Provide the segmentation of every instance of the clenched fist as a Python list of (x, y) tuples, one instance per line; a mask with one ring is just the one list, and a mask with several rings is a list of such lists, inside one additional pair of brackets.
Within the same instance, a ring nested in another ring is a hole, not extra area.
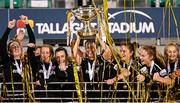
[(14, 18), (13, 20), (8, 22), (8, 28), (13, 29), (11, 28), (15, 27), (16, 21)]
[(24, 15), (22, 15), (21, 14), (20, 19), (24, 21), (25, 24), (28, 24), (28, 17)]

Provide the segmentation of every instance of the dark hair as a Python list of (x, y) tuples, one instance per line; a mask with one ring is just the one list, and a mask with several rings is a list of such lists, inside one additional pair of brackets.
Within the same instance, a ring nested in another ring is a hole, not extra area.
[(87, 44), (91, 44), (95, 43), (95, 41), (90, 39), (88, 40), (86, 40), (85, 43), (85, 48)]
[(152, 59), (155, 59), (156, 55), (156, 48), (154, 46), (150, 46), (146, 45), (146, 46), (141, 47), (141, 49), (145, 50), (149, 56), (152, 56)]
[[(84, 48), (85, 46), (85, 52), (87, 49), (87, 47), (90, 46), (93, 51), (93, 55), (97, 54), (96, 53), (96, 46), (92, 45), (96, 43), (94, 42), (96, 41), (89, 39), (85, 42)], [(83, 56), (87, 57), (87, 52), (84, 53), (86, 54)]]
[(55, 51), (55, 53), (59, 52), (60, 51), (64, 51), (67, 58), (68, 56), (68, 54), (66, 49), (62, 47), (58, 47)]
[(152, 59), (156, 62), (161, 63), (164, 68), (165, 66), (165, 62), (163, 56), (160, 51), (156, 46), (146, 46), (148, 45), (142, 47), (140, 48), (144, 50), (148, 53), (147, 54), (153, 57)]
[(135, 48), (134, 44), (131, 44), (133, 43), (122, 41), (124, 42), (120, 42), (120, 46), (126, 46), (129, 50), (130, 52), (134, 52), (133, 53), (132, 57), (134, 57), (135, 53)]
[(128, 42), (122, 42), (121, 41), (120, 46), (124, 46), (122, 45), (129, 47), (127, 48), (131, 51), (134, 51), (134, 45), (132, 43)]
[(43, 47), (41, 46), (37, 46), (36, 45), (35, 50), (39, 48), (40, 49)]

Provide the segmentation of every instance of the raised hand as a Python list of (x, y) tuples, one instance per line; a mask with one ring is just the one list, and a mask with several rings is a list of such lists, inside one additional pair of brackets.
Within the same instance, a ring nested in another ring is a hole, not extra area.
[(35, 44), (33, 43), (28, 43), (27, 46), (31, 48), (35, 48)]
[(8, 28), (12, 29), (13, 28), (15, 27), (16, 21), (14, 18), (13, 20), (8, 22)]
[(26, 23), (24, 24), (28, 24), (28, 17), (24, 15), (21, 15), (20, 18), (22, 20)]

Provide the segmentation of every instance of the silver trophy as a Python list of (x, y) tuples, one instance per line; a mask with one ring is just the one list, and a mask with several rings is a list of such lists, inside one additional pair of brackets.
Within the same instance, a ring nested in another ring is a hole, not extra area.
[(75, 17), (79, 20), (83, 22), (83, 28), (77, 31), (78, 35), (80, 35), (80, 37), (87, 37), (96, 35), (98, 33), (98, 29), (93, 28), (90, 23), (92, 21), (96, 18), (97, 15), (94, 7), (90, 6), (86, 6), (88, 7), (80, 7), (76, 9), (73, 9), (72, 11)]

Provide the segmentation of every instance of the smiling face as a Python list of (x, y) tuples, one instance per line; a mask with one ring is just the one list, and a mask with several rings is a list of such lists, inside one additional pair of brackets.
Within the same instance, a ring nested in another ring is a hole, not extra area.
[(85, 45), (85, 51), (87, 58), (92, 59), (95, 57), (95, 51), (96, 47), (94, 42), (87, 42)]
[(41, 60), (46, 63), (49, 63), (51, 59), (52, 55), (50, 51), (50, 48), (46, 47), (42, 47), (41, 50)]
[(179, 48), (177, 44), (178, 43), (173, 42), (170, 42), (169, 44), (165, 46), (164, 51), (164, 56), (166, 61), (169, 62), (173, 63), (177, 61), (179, 57)]
[(14, 42), (11, 42), (9, 46), (10, 54), (14, 57), (20, 57), (22, 53), (22, 49), (20, 45), (17, 41), (12, 41)]
[(179, 54), (178, 48), (175, 48), (177, 47), (170, 45), (172, 46), (168, 46), (166, 53), (168, 57), (171, 62), (175, 62), (178, 58), (178, 54)]
[(110, 48), (106, 48), (106, 50), (104, 50), (103, 54), (106, 59), (110, 62), (112, 62), (113, 58), (113, 56), (111, 52)]
[(67, 61), (67, 57), (64, 51), (59, 51), (55, 53), (55, 57), (57, 62), (59, 63), (57, 64), (65, 63)]
[(148, 66), (151, 62), (153, 58), (153, 56), (148, 53), (147, 50), (146, 50), (142, 48), (140, 49), (139, 50), (139, 54), (140, 60), (142, 65), (147, 65)]
[(130, 51), (128, 47), (124, 45), (121, 45), (120, 48), (120, 56), (122, 61), (127, 61), (131, 60), (133, 55), (133, 51)]

